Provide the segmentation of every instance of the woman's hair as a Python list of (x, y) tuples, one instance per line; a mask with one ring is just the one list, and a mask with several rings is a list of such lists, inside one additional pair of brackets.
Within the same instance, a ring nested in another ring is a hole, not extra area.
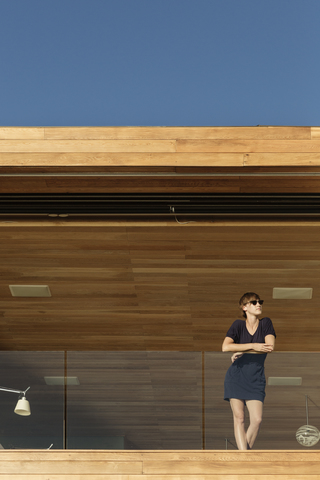
[(242, 313), (242, 317), (247, 318), (246, 312), (244, 311), (242, 307), (246, 304), (252, 300), (260, 300), (260, 296), (257, 294), (253, 292), (247, 292), (240, 298), (239, 302), (239, 306)]

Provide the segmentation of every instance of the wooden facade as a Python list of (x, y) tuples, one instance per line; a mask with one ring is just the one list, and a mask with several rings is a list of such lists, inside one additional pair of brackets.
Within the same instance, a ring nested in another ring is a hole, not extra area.
[[(273, 412), (279, 412), (279, 404), (288, 414), (286, 426), (300, 413), (304, 418), (304, 394), (312, 392), (314, 424), (318, 426), (319, 380), (317, 365), (300, 361), (303, 354), (319, 353), (320, 263), (320, 222), (318, 218), (158, 218), (76, 218), (20, 217), (0, 216), (1, 261), (0, 266), (0, 349), (5, 352), (42, 351), (139, 351), (210, 352), (218, 358), (225, 333), (231, 322), (238, 316), (237, 301), (244, 291), (258, 291), (265, 300), (264, 313), (272, 318), (277, 332), (276, 351), (291, 358), (290, 363), (279, 367), (279, 375), (297, 375), (289, 367), (297, 368), (307, 381), (281, 397), (270, 395)], [(320, 127), (258, 127), (82, 127), (0, 128), (0, 194), (36, 193), (320, 193)], [(114, 452), (0, 451), (0, 477), (11, 480), (29, 478), (52, 480), (107, 478), (118, 480), (178, 480), (186, 479), (205, 480), (308, 479), (319, 480), (320, 462), (317, 450), (271, 451), (269, 438), (261, 447), (269, 450), (242, 453), (216, 451), (192, 452)], [(52, 298), (12, 298), (9, 289), (10, 284), (48, 284), (52, 293)], [(272, 294), (273, 287), (311, 287), (314, 293), (311, 300), (274, 300)], [(212, 416), (212, 425), (216, 426), (223, 407), (222, 403)], [(268, 419), (270, 432), (275, 430), (278, 416)], [(282, 448), (281, 431), (275, 448)], [(219, 434), (222, 439), (225, 431), (219, 425)], [(165, 380), (175, 382), (168, 373)]]
[[(238, 315), (236, 303), (243, 290), (257, 290), (265, 296), (268, 315), (274, 319), (278, 333), (277, 348), (281, 351), (318, 351), (319, 325), (316, 317), (320, 307), (319, 283), (320, 273), (320, 221), (316, 218), (204, 218), (128, 218), (51, 218), (43, 217), (0, 218), (0, 239), (2, 247), (1, 276), (1, 348), (7, 350), (51, 350), (59, 347), (65, 350), (149, 350), (219, 351), (228, 320)], [(320, 191), (320, 127), (251, 127), (78, 127), (0, 128), (0, 193), (182, 193), (316, 193)], [(7, 285), (23, 283), (50, 284), (53, 294), (52, 299), (40, 300), (12, 298)], [(315, 289), (312, 301), (272, 301), (272, 288), (305, 286)], [(28, 329), (31, 318), (35, 331)], [(225, 304), (226, 296), (234, 300)]]
[[(273, 193), (319, 192), (320, 154), (320, 127), (279, 127), (259, 126), (253, 127), (87, 127), (14, 128), (0, 127), (0, 193), (32, 193), (98, 192), (121, 193), (161, 192), (254, 193), (258, 192)], [(68, 177), (60, 174), (69, 173)]]
[(233, 452), (221, 451), (208, 451), (204, 452), (194, 451), (166, 451), (158, 452), (146, 451), (142, 452), (138, 451), (121, 452), (115, 451), (47, 451), (13, 451), (9, 452), (0, 452), (0, 477), (4, 480), (73, 480), (200, 480), (320, 480), (320, 456), (318, 452), (280, 451)]

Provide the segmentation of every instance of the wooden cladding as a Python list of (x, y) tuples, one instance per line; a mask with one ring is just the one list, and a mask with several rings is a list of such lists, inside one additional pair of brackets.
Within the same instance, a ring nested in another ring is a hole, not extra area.
[(40, 166), (89, 166), (93, 167), (106, 166), (155, 166), (231, 167), (295, 165), (300, 166), (320, 165), (320, 138), (319, 127), (258, 127), (84, 127), (0, 128), (0, 166), (23, 166), (27, 167)]
[(35, 480), (67, 480), (71, 479), (94, 480), (107, 478), (113, 480), (250, 480), (271, 478), (275, 480), (300, 480), (319, 480), (320, 462), (320, 453), (312, 451), (258, 451), (246, 452), (210, 451), (113, 451), (64, 451), (58, 450), (44, 451), (34, 450), (26, 451), (15, 450), (0, 452), (0, 475), (3, 480), (27, 480), (31, 478)]
[(27, 167), (40, 166), (89, 166), (93, 167), (104, 166), (115, 166), (119, 167), (130, 166), (199, 166), (203, 167), (210, 166), (243, 166), (243, 154), (221, 154), (199, 153), (190, 155), (186, 153), (157, 153), (143, 152), (131, 153), (128, 148), (126, 151), (117, 153), (107, 152), (103, 150), (99, 152), (62, 152), (57, 153), (47, 152), (43, 153), (35, 152), (31, 152), (27, 154), (22, 152), (0, 152), (0, 166), (23, 166)]
[(0, 127), (0, 139), (9, 140), (41, 139), (54, 140), (124, 140), (169, 139), (173, 140), (180, 139), (240, 139), (253, 140), (258, 139), (309, 140), (313, 138), (320, 138), (320, 127), (287, 127), (259, 126), (257, 127), (38, 127), (34, 128), (30, 127)]
[[(320, 192), (319, 170), (320, 162), (320, 127), (285, 127), (257, 126), (253, 127), (38, 127), (32, 128), (0, 127), (0, 193), (67, 193), (71, 192), (94, 193), (176, 193), (180, 192), (199, 193), (303, 193)], [(77, 170), (78, 176), (71, 178), (62, 175)], [(104, 174), (90, 177), (87, 172)], [(13, 177), (26, 172), (28, 176)]]
[[(4, 218), (1, 223), (0, 236), (1, 249), (0, 282), (1, 309), (0, 314), (1, 350), (108, 350), (112, 351), (131, 350), (221, 351), (222, 342), (230, 323), (239, 315), (237, 303), (244, 291), (258, 291), (265, 299), (264, 313), (274, 321), (277, 334), (276, 351), (318, 351), (320, 331), (318, 316), (320, 305), (319, 284), (320, 280), (320, 227), (318, 222), (253, 222), (193, 221), (188, 224), (184, 217), (179, 217), (180, 225), (173, 218), (167, 222), (86, 221), (78, 222), (72, 218), (25, 221)], [(49, 285), (53, 297), (42, 299), (11, 297), (9, 285)], [(312, 300), (272, 300), (273, 287), (313, 287), (314, 294)]]

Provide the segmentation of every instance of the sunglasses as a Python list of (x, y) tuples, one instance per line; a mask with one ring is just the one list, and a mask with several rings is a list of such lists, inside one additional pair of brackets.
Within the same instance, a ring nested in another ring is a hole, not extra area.
[(258, 303), (262, 306), (264, 302), (264, 300), (254, 300), (246, 303), (249, 303), (255, 306)]

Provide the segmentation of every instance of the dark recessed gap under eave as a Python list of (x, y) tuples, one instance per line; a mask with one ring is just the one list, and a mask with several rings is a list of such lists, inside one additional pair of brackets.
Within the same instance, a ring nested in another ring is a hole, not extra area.
[(206, 194), (146, 194), (0, 194), (0, 215), (48, 215), (52, 214), (61, 215), (137, 215), (160, 216), (164, 215), (231, 216), (320, 216), (320, 194)]

